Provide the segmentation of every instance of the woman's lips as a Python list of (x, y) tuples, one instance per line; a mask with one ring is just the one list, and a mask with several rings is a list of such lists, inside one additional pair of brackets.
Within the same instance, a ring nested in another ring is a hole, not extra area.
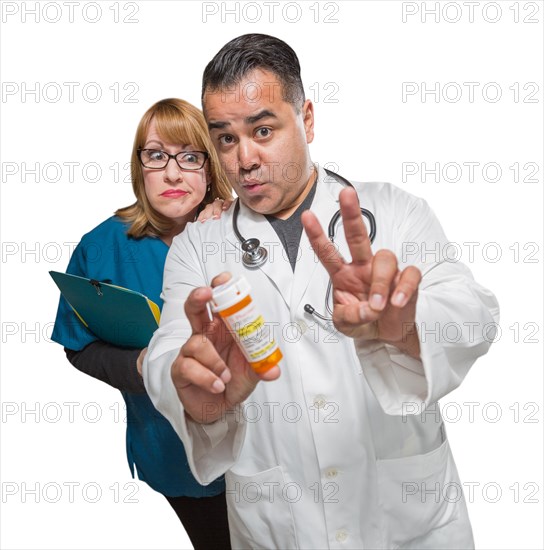
[(188, 193), (182, 190), (168, 190), (162, 193), (161, 192), (161, 196), (168, 198), (178, 198), (187, 194), (189, 194)]

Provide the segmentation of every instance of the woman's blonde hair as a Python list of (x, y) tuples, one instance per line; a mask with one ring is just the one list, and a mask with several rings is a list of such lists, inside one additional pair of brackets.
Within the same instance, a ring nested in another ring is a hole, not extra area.
[(225, 199), (231, 197), (231, 186), (221, 167), (219, 159), (211, 141), (203, 114), (199, 109), (186, 101), (175, 98), (161, 100), (148, 109), (138, 125), (131, 155), (131, 173), (133, 190), (137, 201), (130, 206), (118, 209), (114, 214), (130, 224), (128, 235), (137, 238), (148, 236), (160, 237), (169, 234), (174, 227), (174, 222), (153, 209), (147, 198), (145, 191), (143, 171), (137, 155), (137, 150), (144, 147), (151, 122), (155, 121), (157, 132), (162, 139), (168, 142), (178, 144), (190, 144), (198, 149), (208, 153), (209, 158), (205, 166), (209, 186), (202, 202), (203, 206), (219, 198)]

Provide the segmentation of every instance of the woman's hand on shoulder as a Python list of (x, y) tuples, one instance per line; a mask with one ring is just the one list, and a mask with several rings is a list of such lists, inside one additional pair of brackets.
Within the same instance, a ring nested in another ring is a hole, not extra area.
[(138, 372), (142, 377), (142, 371), (143, 361), (145, 356), (147, 352), (147, 347), (146, 347), (141, 350), (141, 351), (137, 359), (137, 368)]
[(233, 199), (226, 199), (216, 198), (213, 202), (207, 205), (198, 216), (197, 221), (204, 222), (209, 219), (219, 219), (224, 211), (228, 210), (233, 203)]

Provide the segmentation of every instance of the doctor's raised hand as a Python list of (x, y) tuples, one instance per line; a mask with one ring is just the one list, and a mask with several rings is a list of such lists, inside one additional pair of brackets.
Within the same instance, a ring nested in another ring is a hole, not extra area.
[[(280, 368), (276, 366), (263, 373), (257, 374), (247, 362), (235, 341), (223, 322), (216, 313), (210, 321), (208, 303), (212, 297), (211, 287), (201, 287), (192, 291), (185, 302), (185, 312), (192, 328), (192, 335), (181, 348), (177, 358), (173, 363), (171, 373), (176, 390), (187, 415), (198, 423), (212, 423), (247, 398), (260, 380), (269, 381), (279, 378)], [(214, 278), (211, 283), (212, 287), (226, 283), (231, 277), (230, 273), (224, 272)]]
[(317, 218), (310, 210), (302, 213), (302, 222), (314, 251), (329, 274), (333, 289), (333, 321), (336, 328), (345, 335), (366, 340), (381, 340), (416, 358), (420, 357), (419, 339), (415, 325), (416, 304), (421, 273), (417, 267), (409, 266), (402, 271), (398, 269), (397, 258), (393, 252), (385, 249), (372, 253), (370, 240), (360, 212), (357, 194), (354, 189), (348, 188), (340, 192), (340, 208), (343, 221), (346, 241), (352, 258), (350, 263), (346, 262), (335, 246), (326, 236)]

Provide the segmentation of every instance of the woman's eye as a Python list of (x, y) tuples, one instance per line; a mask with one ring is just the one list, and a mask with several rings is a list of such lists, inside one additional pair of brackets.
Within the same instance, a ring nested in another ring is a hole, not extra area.
[(197, 159), (196, 155), (192, 154), (184, 154), (182, 160), (184, 161), (182, 162), (191, 163), (197, 163), (198, 159)]
[(148, 151), (149, 158), (152, 160), (158, 160), (156, 161), (164, 160), (165, 156), (163, 152), (161, 151), (156, 151), (152, 150), (154, 151)]

